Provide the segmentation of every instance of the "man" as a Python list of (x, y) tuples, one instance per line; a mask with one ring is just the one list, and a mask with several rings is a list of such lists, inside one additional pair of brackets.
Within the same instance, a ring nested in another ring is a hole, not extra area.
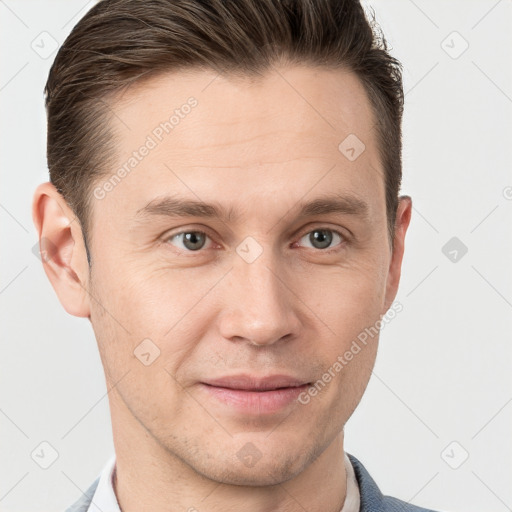
[(426, 510), (383, 496), (359, 459), (344, 452), (344, 426), (361, 400), (374, 366), (380, 325), (395, 305), (406, 233), (411, 215), (411, 197), (398, 195), (401, 181), (401, 122), (403, 99), (400, 67), (371, 28), (358, 0), (239, 0), (233, 1), (103, 0), (84, 16), (64, 43), (52, 65), (46, 89), (50, 182), (39, 185), (34, 196), (33, 218), (40, 237), (45, 270), (66, 312), (90, 319), (97, 340), (109, 392), (115, 456), (70, 511), (291, 511), (330, 512)]

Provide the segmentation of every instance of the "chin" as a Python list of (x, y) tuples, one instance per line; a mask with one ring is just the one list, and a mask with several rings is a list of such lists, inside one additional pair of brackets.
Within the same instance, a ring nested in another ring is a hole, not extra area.
[(219, 466), (215, 468), (210, 467), (208, 471), (203, 475), (211, 480), (230, 485), (255, 487), (277, 485), (285, 482), (293, 478), (299, 473), (302, 468), (296, 467), (296, 464), (283, 463), (275, 460), (268, 463), (259, 462), (256, 467), (242, 467), (237, 463), (226, 466)]
[[(247, 486), (255, 487), (281, 484), (295, 477), (303, 471), (305, 467), (315, 459), (315, 455), (308, 450), (304, 445), (295, 443), (289, 447), (289, 451), (284, 451), (282, 445), (279, 451), (269, 442), (261, 452), (254, 443), (249, 440), (234, 452), (227, 448), (214, 455), (210, 452), (210, 456), (199, 464), (191, 464), (196, 471), (211, 480), (230, 485)], [(259, 447), (263, 444), (258, 442)]]

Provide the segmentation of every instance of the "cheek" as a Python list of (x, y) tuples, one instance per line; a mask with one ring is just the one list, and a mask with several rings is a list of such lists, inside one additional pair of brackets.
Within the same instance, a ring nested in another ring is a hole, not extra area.
[[(351, 413), (363, 393), (372, 371), (378, 346), (378, 327), (385, 293), (385, 273), (381, 271), (385, 264), (374, 260), (365, 262), (361, 259), (357, 265), (329, 269), (329, 271), (317, 272), (314, 276), (304, 277), (300, 294), (313, 313), (313, 321), (317, 327), (318, 342), (311, 357), (321, 360), (324, 372), (319, 378), (329, 380), (328, 386), (330, 391), (325, 395), (335, 402), (330, 405), (335, 409), (342, 409), (341, 418)], [(340, 402), (336, 399), (340, 396), (346, 397)]]
[[(170, 373), (174, 375), (177, 369), (192, 353), (198, 340), (204, 335), (203, 330), (210, 324), (202, 320), (206, 301), (201, 301), (215, 281), (215, 275), (197, 279), (195, 286), (190, 286), (190, 280), (186, 273), (168, 270), (156, 272), (141, 268), (127, 268), (121, 265), (97, 268), (94, 277), (94, 296), (96, 300), (91, 301), (91, 317), (104, 367), (114, 383), (129, 370), (131, 374), (140, 374), (141, 383), (153, 381), (157, 388), (164, 381), (169, 385)], [(158, 375), (156, 369), (162, 369)]]
[(126, 333), (133, 333), (138, 336), (149, 337), (161, 337), (170, 331), (184, 317), (201, 295), (202, 286), (201, 281), (196, 282), (194, 286), (190, 286), (183, 273), (170, 269), (156, 271), (148, 266), (138, 264), (133, 265), (125, 261), (117, 264), (106, 265), (97, 279), (103, 300), (117, 321), (117, 327)]
[(375, 323), (379, 318), (385, 296), (386, 282), (385, 261), (361, 261), (349, 266), (342, 266), (325, 269), (320, 268), (308, 273), (303, 273), (301, 278), (296, 282), (299, 287), (297, 293), (319, 318), (338, 335), (357, 335), (358, 331)]
[(162, 409), (170, 413), (164, 417), (168, 422), (179, 413), (182, 406), (180, 388), (173, 376), (181, 361), (188, 357), (188, 351), (193, 349), (186, 334), (175, 329), (164, 335), (176, 323), (170, 315), (162, 314), (162, 306), (154, 302), (144, 286), (138, 289), (126, 287), (122, 293), (106, 286), (99, 295), (102, 305), (96, 304), (92, 309), (91, 319), (98, 344), (100, 355), (108, 384), (135, 415), (142, 415), (150, 419)]

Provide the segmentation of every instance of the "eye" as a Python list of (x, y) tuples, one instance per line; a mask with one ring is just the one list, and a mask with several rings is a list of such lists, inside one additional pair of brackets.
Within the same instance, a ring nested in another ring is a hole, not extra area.
[[(166, 237), (165, 242), (170, 244), (185, 252), (200, 252), (207, 244), (207, 240), (211, 239), (205, 231), (195, 230), (189, 230), (176, 233)], [(305, 239), (307, 243), (312, 244), (308, 247), (326, 252), (344, 243), (346, 239), (341, 233), (335, 230), (327, 228), (318, 228), (304, 234), (299, 241)], [(338, 243), (333, 246), (332, 245), (338, 238)]]
[(175, 239), (178, 240), (181, 245), (176, 246), (180, 249), (190, 252), (196, 252), (202, 249), (205, 245), (206, 241), (209, 237), (205, 232), (196, 230), (191, 230), (174, 234), (166, 238), (166, 242), (172, 243), (172, 245), (176, 245), (171, 241)]
[(318, 228), (309, 232), (302, 236), (300, 240), (305, 239), (310, 243), (313, 249), (325, 250), (326, 248), (331, 249), (331, 245), (336, 238), (339, 238), (339, 243), (335, 245), (341, 245), (345, 241), (345, 237), (337, 231), (327, 228)]

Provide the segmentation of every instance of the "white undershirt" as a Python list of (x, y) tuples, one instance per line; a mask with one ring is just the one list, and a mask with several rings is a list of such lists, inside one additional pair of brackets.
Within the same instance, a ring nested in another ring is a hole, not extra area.
[[(88, 509), (88, 512), (121, 512), (114, 490), (112, 477), (115, 467), (116, 458), (114, 454), (108, 461), (104, 467), (100, 475), (100, 479), (92, 500), (91, 504)], [(344, 457), (347, 478), (346, 497), (344, 504), (340, 512), (359, 512), (360, 504), (360, 496), (358, 484), (355, 475), (353, 467), (346, 453), (345, 452)]]

